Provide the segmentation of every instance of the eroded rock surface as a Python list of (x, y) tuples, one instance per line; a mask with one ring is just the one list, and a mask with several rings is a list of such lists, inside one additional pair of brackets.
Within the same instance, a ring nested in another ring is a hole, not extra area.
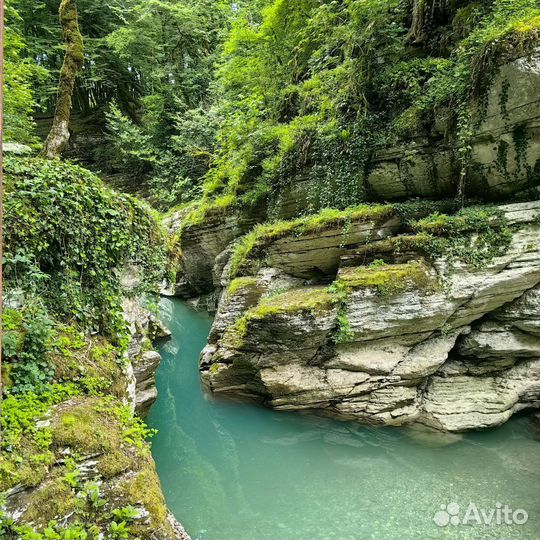
[[(520, 409), (539, 407), (540, 394), (540, 361), (539, 310), (540, 254), (538, 248), (540, 203), (532, 202), (501, 206), (510, 234), (506, 248), (480, 266), (445, 255), (428, 258), (422, 250), (398, 250), (389, 257), (387, 243), (373, 238), (371, 258), (359, 264), (360, 252), (353, 256), (341, 257), (334, 284), (313, 285), (305, 272), (308, 249), (303, 238), (281, 238), (267, 249), (265, 262), (272, 261), (274, 268), (260, 268), (255, 275), (238, 278), (224, 291), (208, 345), (202, 356), (201, 368), (204, 382), (213, 392), (258, 399), (277, 409), (310, 409), (371, 424), (399, 425), (417, 423), (445, 431), (461, 431), (499, 425)], [(337, 254), (327, 248), (327, 262), (334, 264)], [(290, 256), (274, 257), (285, 245)], [(338, 232), (326, 231), (320, 238), (330, 238)], [(324, 249), (318, 255), (324, 260)]]
[[(533, 53), (504, 64), (499, 69), (491, 83), (485, 99), (477, 108), (471, 143), (469, 194), (493, 200), (502, 200), (511, 195), (531, 193), (538, 189), (540, 168), (540, 48)], [(446, 111), (441, 111), (439, 120), (435, 120), (433, 132), (429, 134), (420, 133), (398, 146), (380, 152), (375, 158), (367, 179), (368, 190), (375, 196), (384, 199), (406, 198), (411, 196), (434, 197), (450, 196), (456, 192), (456, 180), (459, 176), (459, 163), (455, 141), (446, 137), (454, 128), (444, 120), (452, 116)]]

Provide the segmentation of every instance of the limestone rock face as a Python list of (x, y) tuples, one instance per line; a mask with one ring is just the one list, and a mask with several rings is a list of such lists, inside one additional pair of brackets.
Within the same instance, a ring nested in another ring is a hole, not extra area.
[[(219, 255), (235, 240), (247, 232), (259, 221), (263, 218), (265, 212), (260, 209), (252, 209), (249, 213), (235, 212), (216, 212), (206, 216), (203, 223), (184, 228), (182, 232), (181, 247), (182, 255), (178, 272), (177, 283), (168, 285), (168, 293), (185, 298), (189, 298), (211, 293), (214, 289), (214, 282), (216, 278), (214, 274), (214, 266)], [(181, 227), (183, 215), (172, 217), (168, 222), (169, 230), (173, 233)]]
[(449, 143), (441, 142), (435, 142), (426, 136), (422, 136), (408, 141), (401, 147), (391, 148), (381, 152), (375, 157), (366, 181), (369, 190), (375, 197), (387, 200), (416, 196), (433, 197), (443, 197), (452, 195), (456, 190), (456, 183), (459, 176), (459, 166), (454, 149)]
[(161, 359), (160, 355), (152, 349), (152, 344), (156, 339), (167, 337), (171, 334), (155, 316), (142, 306), (137, 298), (126, 298), (123, 303), (124, 316), (130, 327), (131, 338), (127, 353), (130, 367), (130, 397), (135, 410), (143, 418), (157, 398), (157, 391), (155, 383), (155, 375)]
[[(130, 505), (136, 510), (137, 517), (130, 523), (130, 535), (145, 540), (189, 540), (189, 536), (167, 509), (150, 449), (146, 444), (141, 443), (137, 446), (123, 439), (125, 427), (115, 414), (113, 405), (99, 397), (80, 396), (53, 407), (43, 422), (50, 431), (53, 442), (53, 462), (47, 474), (36, 472), (35, 482), (26, 486), (19, 485), (2, 493), (5, 513), (20, 525), (31, 525), (41, 531), (54, 521), (63, 526), (79, 523), (83, 520), (105, 522), (111, 519), (111, 511)], [(92, 509), (92, 513), (84, 514), (88, 497), (84, 489), (91, 484), (99, 495), (101, 507)], [(71, 477), (76, 479), (76, 485), (70, 486), (65, 479), (67, 472), (65, 465), (74, 455), (78, 458)]]
[[(488, 89), (486, 97), (478, 107), (473, 129), (471, 163), (469, 169), (468, 194), (488, 199), (501, 200), (513, 195), (537, 191), (540, 180), (540, 48), (531, 54), (501, 65)], [(448, 127), (439, 129), (436, 121), (433, 134), (422, 134), (403, 142), (402, 146), (385, 150), (375, 157), (366, 181), (369, 192), (380, 199), (391, 199), (415, 196), (433, 197), (452, 196), (456, 191), (459, 168), (455, 143), (441, 138), (440, 133), (448, 131)]]
[(490, 86), (487, 98), (487, 109), (481, 114), (482, 121), (475, 131), (472, 146), (471, 189), (480, 195), (484, 191), (490, 193), (492, 198), (500, 198), (534, 188), (538, 189), (540, 174), (540, 49), (536, 49), (535, 53), (528, 57), (522, 57), (501, 66)]
[[(203, 381), (212, 392), (257, 399), (274, 408), (284, 410), (307, 409), (371, 424), (398, 425), (416, 423), (444, 431), (462, 431), (499, 425), (519, 410), (540, 406), (540, 318), (538, 302), (540, 297), (539, 202), (506, 205), (501, 208), (511, 229), (511, 238), (505, 251), (479, 267), (443, 256), (428, 260), (419, 253), (399, 252), (397, 263), (355, 267), (349, 259), (342, 257), (335, 284), (313, 286), (305, 270), (312, 251), (302, 238), (285, 238), (268, 250), (265, 260), (278, 268), (262, 268), (255, 275), (234, 281), (222, 296), (207, 349), (203, 352), (201, 367)], [(335, 264), (335, 253), (329, 248), (317, 255), (323, 260), (326, 251), (327, 264)], [(325, 230), (323, 242), (333, 234)]]
[(394, 233), (400, 224), (396, 218), (391, 218), (381, 223), (377, 223), (373, 221), (364, 221), (352, 222), (345, 232), (340, 228), (332, 228), (298, 236), (288, 236), (274, 242), (265, 252), (265, 259), (268, 266), (278, 268), (295, 277), (309, 279), (313, 277), (335, 274), (338, 268), (340, 257), (349, 247), (364, 244), (369, 241), (384, 239)]

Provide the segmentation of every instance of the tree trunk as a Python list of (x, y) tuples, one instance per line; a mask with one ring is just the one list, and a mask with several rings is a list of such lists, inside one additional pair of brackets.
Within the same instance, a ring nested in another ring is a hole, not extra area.
[(407, 42), (416, 45), (421, 45), (425, 39), (424, 31), (426, 10), (426, 0), (413, 0), (412, 15), (412, 23), (407, 36)]
[(52, 126), (44, 145), (41, 156), (51, 159), (58, 157), (66, 147), (69, 140), (69, 124), (72, 105), (72, 98), (77, 72), (82, 68), (84, 60), (83, 51), (83, 39), (79, 29), (77, 5), (76, 0), (61, 0), (59, 11), (60, 22), (62, 27), (66, 44), (66, 51), (59, 79), (56, 108)]

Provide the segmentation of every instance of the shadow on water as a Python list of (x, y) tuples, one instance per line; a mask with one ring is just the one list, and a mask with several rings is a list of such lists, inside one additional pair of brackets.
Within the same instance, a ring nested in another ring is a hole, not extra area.
[[(162, 317), (174, 336), (160, 348), (164, 358), (157, 374), (159, 397), (150, 414), (149, 423), (160, 431), (154, 440), (153, 451), (168, 505), (194, 538), (217, 540), (370, 539), (384, 540), (444, 538), (538, 539), (540, 495), (540, 446), (532, 433), (530, 416), (515, 418), (499, 429), (469, 434), (450, 439), (406, 429), (372, 428), (315, 416), (271, 411), (257, 406), (213, 399), (202, 392), (197, 368), (199, 353), (205, 345), (212, 321), (208, 316), (194, 311), (179, 300), (162, 300)], [(530, 517), (525, 525), (485, 524), (439, 527), (433, 520), (434, 514), (451, 501), (458, 503), (462, 514), (470, 502), (487, 509), (496, 508), (496, 503), (526, 510)]]

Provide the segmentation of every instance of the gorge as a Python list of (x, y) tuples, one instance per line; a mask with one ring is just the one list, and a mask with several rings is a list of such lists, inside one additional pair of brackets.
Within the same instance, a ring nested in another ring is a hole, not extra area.
[(534, 0), (6, 0), (5, 178), (0, 441), (0, 538), (8, 540), (151, 540), (402, 539), (537, 540), (540, 526), (540, 196), (540, 9)]
[[(197, 369), (198, 354), (205, 345), (212, 321), (204, 312), (197, 312), (182, 301), (165, 299), (161, 305), (162, 320), (172, 330), (172, 338), (160, 347), (163, 359), (157, 374), (158, 399), (150, 414), (149, 424), (159, 430), (152, 447), (167, 503), (193, 538), (273, 539), (374, 538), (457, 538), (534, 538), (539, 525), (534, 509), (540, 501), (538, 493), (540, 446), (534, 436), (532, 417), (516, 417), (500, 428), (460, 435), (431, 433), (412, 428), (367, 427), (354, 422), (341, 422), (307, 414), (273, 411), (256, 405), (214, 398), (202, 389)], [(495, 527), (472, 522), (468, 527), (440, 527), (432, 520), (440, 507), (453, 501), (468, 505), (471, 500), (481, 508), (491, 508), (498, 502), (529, 511), (528, 525)]]

